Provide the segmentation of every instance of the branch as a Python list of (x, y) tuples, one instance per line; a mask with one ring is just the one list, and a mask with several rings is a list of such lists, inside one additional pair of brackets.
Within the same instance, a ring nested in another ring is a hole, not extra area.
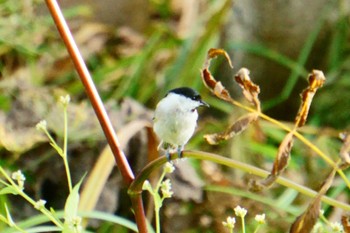
[[(80, 78), (84, 86), (93, 108), (102, 128), (115, 159), (117, 165), (122, 175), (124, 181), (128, 186), (134, 181), (134, 175), (126, 158), (124, 153), (121, 149), (120, 144), (104, 106), (102, 101), (94, 84), (91, 76), (81, 55), (72, 35), (61, 11), (59, 6), (55, 0), (46, 0), (46, 3), (58, 30), (72, 59)], [(147, 231), (146, 221), (143, 208), (141, 195), (138, 195), (131, 198), (133, 204), (136, 222), (140, 233), (146, 233)]]

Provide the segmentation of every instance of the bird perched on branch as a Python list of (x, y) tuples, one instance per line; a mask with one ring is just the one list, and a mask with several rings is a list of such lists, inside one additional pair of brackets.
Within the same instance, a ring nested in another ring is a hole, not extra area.
[(196, 128), (198, 116), (197, 108), (201, 106), (209, 107), (209, 105), (202, 100), (198, 92), (189, 87), (181, 87), (169, 91), (165, 97), (159, 102), (156, 108), (153, 120), (154, 124), (152, 128), (161, 141), (158, 147), (158, 150), (162, 149), (165, 150), (167, 160), (170, 161), (170, 154), (176, 152), (181, 159), (184, 147), (192, 136)]

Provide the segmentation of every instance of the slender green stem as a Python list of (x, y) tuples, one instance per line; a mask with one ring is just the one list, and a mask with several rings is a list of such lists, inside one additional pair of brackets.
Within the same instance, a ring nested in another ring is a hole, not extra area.
[[(19, 227), (17, 224), (15, 224), (11, 227), (13, 227), (18, 231), (22, 233), (28, 233), (28, 232)], [(7, 224), (9, 224), (8, 222)]]
[(276, 125), (282, 129), (288, 132), (293, 132), (293, 135), (301, 141), (312, 150), (317, 154), (326, 162), (331, 166), (336, 169), (337, 172), (342, 178), (350, 190), (350, 182), (349, 180), (344, 173), (337, 165), (339, 161), (336, 162), (334, 161), (311, 142), (307, 139), (301, 134), (294, 129), (291, 128), (277, 120), (274, 119), (268, 116), (261, 112), (258, 112), (257, 110), (244, 105), (239, 102), (232, 99), (230, 102), (231, 103), (236, 106), (246, 110), (247, 111), (259, 114), (259, 116), (265, 120), (270, 122)]
[[(15, 188), (16, 192), (21, 196), (28, 202), (33, 206), (35, 206), (36, 202), (35, 200), (34, 200), (25, 193), (12, 179), (5, 171), (0, 165), (0, 173), (6, 178), (13, 188)], [(39, 211), (41, 212), (49, 218), (55, 225), (61, 229), (63, 229), (63, 224), (53, 216), (51, 212), (45, 208), (40, 208)]]
[(63, 156), (63, 155), (62, 151), (59, 146), (58, 146), (56, 142), (51, 135), (47, 130), (48, 129), (44, 129), (44, 133), (46, 134), (49, 139), (50, 142), (52, 146), (57, 152), (62, 158)]
[[(259, 176), (265, 178), (270, 174), (269, 172), (248, 164), (229, 158), (210, 153), (198, 151), (184, 151), (183, 157), (193, 158), (203, 160), (211, 161), (215, 163), (222, 164), (222, 165), (234, 168), (239, 169), (247, 173)], [(276, 181), (276, 182), (282, 185), (293, 189), (307, 196), (311, 197), (315, 197), (317, 194), (317, 192), (306, 187), (296, 183), (286, 178), (279, 176)], [(350, 206), (346, 203), (335, 200), (326, 196), (322, 196), (321, 200), (326, 203), (331, 205), (345, 210), (350, 211)]]
[[(2, 215), (0, 215), (0, 221), (1, 221), (8, 225), (12, 228), (15, 228), (18, 232), (27, 233), (27, 232), (17, 225), (12, 219), (10, 221), (8, 217), (9, 216), (5, 217)], [(7, 212), (9, 211), (6, 205), (6, 204), (5, 202), (6, 214), (10, 214)]]
[(257, 233), (260, 227), (260, 223), (256, 228), (254, 232), (255, 233)]
[[(196, 159), (209, 161), (229, 167), (235, 168), (260, 177), (265, 178), (269, 175), (269, 172), (248, 164), (229, 158), (215, 154), (206, 152), (198, 151), (191, 151), (185, 150), (183, 154), (183, 158), (192, 158)], [(152, 172), (163, 164), (168, 160), (163, 156), (153, 161), (146, 166), (144, 168), (138, 175), (134, 182), (130, 186), (128, 192), (131, 196), (135, 195), (141, 191), (143, 182), (147, 179)], [(283, 177), (278, 177), (276, 182), (286, 187), (294, 189), (300, 193), (310, 197), (315, 197), (317, 194), (317, 192)], [(326, 203), (332, 206), (340, 208), (347, 211), (350, 211), (350, 206), (346, 203), (338, 201), (332, 198), (326, 196), (322, 196), (321, 200)]]
[(245, 233), (245, 218), (241, 216), (242, 232)]
[(73, 191), (72, 190), (72, 184), (70, 171), (68, 161), (67, 149), (68, 133), (68, 122), (67, 109), (67, 105), (65, 105), (64, 108), (64, 135), (63, 152), (63, 156), (64, 164), (66, 172), (68, 185), (69, 189), (69, 192)]
[(156, 193), (159, 193), (160, 187), (162, 182), (164, 178), (166, 173), (165, 174), (164, 169), (157, 183), (155, 190)]
[(156, 196), (158, 197), (154, 196), (155, 200), (154, 199), (155, 205), (155, 213), (156, 229), (156, 233), (160, 233), (160, 210), (162, 203), (164, 199), (165, 198), (160, 198), (160, 194), (159, 193), (161, 185), (162, 182), (166, 174), (164, 170), (164, 168), (160, 177), (154, 190), (154, 195), (158, 195)]
[(160, 210), (159, 208), (155, 208), (155, 214), (156, 228), (156, 233), (160, 233)]

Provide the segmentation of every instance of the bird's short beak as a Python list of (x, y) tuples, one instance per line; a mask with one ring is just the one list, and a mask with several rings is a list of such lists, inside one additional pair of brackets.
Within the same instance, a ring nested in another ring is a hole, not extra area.
[(202, 100), (200, 101), (201, 105), (202, 106), (209, 107), (211, 106)]

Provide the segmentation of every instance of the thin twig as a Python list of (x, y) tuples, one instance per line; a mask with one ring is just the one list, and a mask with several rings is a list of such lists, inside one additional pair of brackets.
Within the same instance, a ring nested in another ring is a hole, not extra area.
[[(213, 162), (219, 164), (229, 167), (235, 168), (251, 174), (265, 178), (269, 175), (269, 172), (251, 165), (229, 158), (215, 154), (206, 152), (186, 150), (182, 153), (184, 158), (190, 158)], [(131, 196), (135, 195), (139, 195), (142, 189), (142, 185), (144, 181), (148, 178), (151, 173), (158, 168), (162, 167), (167, 161), (164, 155), (154, 160), (144, 167), (138, 174), (136, 178), (132, 184), (129, 188), (128, 192)], [(318, 194), (317, 192), (283, 177), (278, 177), (276, 182), (284, 186), (295, 190), (302, 194), (310, 197), (314, 197)], [(347, 211), (350, 211), (350, 205), (326, 196), (322, 196), (321, 199), (324, 203), (340, 208)], [(175, 154), (173, 158), (177, 158)]]
[[(45, 0), (46, 4), (49, 9), (53, 19), (70, 55), (81, 80), (102, 128), (107, 139), (108, 143), (115, 158), (118, 167), (123, 177), (124, 182), (128, 185), (130, 185), (134, 179), (134, 175), (126, 158), (124, 153), (121, 149), (120, 144), (100, 97), (84, 61), (75, 42), (59, 6), (55, 0)], [(133, 204), (135, 216), (138, 227), (140, 233), (146, 233), (147, 231), (146, 219), (145, 218), (141, 195), (136, 195), (131, 198)]]
[(46, 0), (46, 3), (51, 13), (53, 19), (71, 57), (81, 80), (83, 84), (103, 130), (116, 160), (118, 166), (126, 183), (130, 184), (134, 178), (133, 173), (129, 165), (123, 152), (120, 148), (120, 144), (103, 104), (89, 72), (82, 57), (71, 33), (57, 2), (54, 0)]

